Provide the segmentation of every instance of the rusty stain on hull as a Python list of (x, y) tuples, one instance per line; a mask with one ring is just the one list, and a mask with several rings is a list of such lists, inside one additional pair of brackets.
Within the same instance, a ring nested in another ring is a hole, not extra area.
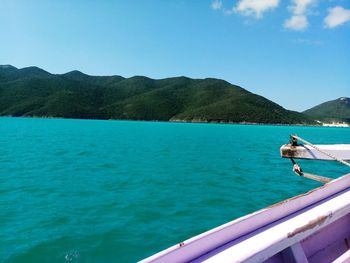
[(312, 229), (317, 226), (322, 225), (327, 219), (328, 218), (332, 216), (332, 214), (329, 215), (321, 216), (320, 216), (315, 219), (310, 221), (306, 224), (302, 226), (297, 228), (291, 232), (288, 233), (288, 238), (290, 238), (300, 233), (302, 233), (308, 230)]
[(323, 188), (327, 185), (326, 184), (324, 185), (319, 187), (311, 190), (305, 193), (289, 198), (280, 202), (274, 204), (267, 207), (267, 209), (275, 207), (280, 206), (293, 200), (300, 198), (304, 196), (307, 196), (314, 192)]

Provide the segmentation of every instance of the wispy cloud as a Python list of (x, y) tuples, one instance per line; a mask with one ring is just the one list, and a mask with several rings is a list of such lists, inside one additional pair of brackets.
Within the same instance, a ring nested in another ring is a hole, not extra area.
[(307, 17), (304, 15), (293, 15), (292, 17), (285, 21), (284, 25), (285, 27), (286, 28), (298, 31), (304, 31), (308, 26), (309, 25)]
[(211, 4), (211, 8), (215, 10), (218, 10), (222, 9), (223, 6), (222, 1), (223, 0), (213, 0)]
[(256, 18), (261, 18), (266, 11), (272, 10), (278, 7), (279, 3), (279, 0), (239, 0), (236, 6), (234, 6), (232, 10), (227, 13), (237, 13), (241, 14), (245, 16), (252, 16)]
[(324, 45), (324, 42), (320, 40), (314, 40), (310, 39), (298, 38), (299, 39), (295, 39), (294, 42), (298, 44), (303, 44), (315, 46), (319, 46)]
[(307, 16), (310, 8), (315, 5), (317, 4), (317, 0), (292, 0), (292, 5), (288, 8), (292, 11), (292, 16), (284, 22), (284, 27), (289, 29), (298, 31), (302, 31), (306, 30), (309, 25), (309, 24)]
[(223, 9), (222, 8), (222, 1), (220, 0), (212, 0), (211, 3), (211, 5), (210, 5), (212, 9), (217, 10)]
[(307, 13), (308, 9), (311, 5), (315, 4), (318, 2), (315, 0), (292, 0), (292, 6), (290, 7), (294, 15), (302, 15)]
[(328, 9), (328, 14), (326, 18), (324, 20), (324, 26), (327, 28), (334, 28), (338, 26), (342, 25), (349, 21), (350, 21), (350, 10), (344, 8), (340, 6), (338, 6)]

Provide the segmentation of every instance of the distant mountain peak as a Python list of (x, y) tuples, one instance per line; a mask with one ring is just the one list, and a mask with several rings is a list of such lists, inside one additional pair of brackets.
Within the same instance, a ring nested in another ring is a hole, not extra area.
[(340, 97), (338, 100), (342, 102), (345, 102), (346, 104), (350, 103), (350, 98), (346, 97)]
[(340, 97), (340, 98), (330, 101), (325, 102), (312, 108), (305, 111), (303, 112), (306, 114), (312, 117), (322, 119), (322, 118), (328, 121), (337, 120), (337, 121), (342, 120), (349, 122), (350, 120), (350, 98), (346, 97)]
[(86, 74), (78, 70), (74, 70), (70, 71), (64, 74), (65, 75), (74, 75), (72, 74), (77, 75), (86, 75)]
[(28, 66), (30, 67), (26, 67), (19, 69), (19, 71), (24, 72), (28, 74), (34, 73), (39, 74), (50, 74), (50, 73), (38, 67), (34, 66)]
[(0, 69), (17, 69), (17, 68), (11, 65), (7, 64), (5, 65), (0, 65)]

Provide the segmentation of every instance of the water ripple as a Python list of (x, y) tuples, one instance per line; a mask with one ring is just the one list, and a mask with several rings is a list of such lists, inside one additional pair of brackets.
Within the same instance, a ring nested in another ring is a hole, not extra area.
[[(316, 143), (350, 143), (350, 129), (345, 129), (268, 126), (185, 124), (140, 122), (9, 118), (0, 118), (0, 197), (0, 231), (1, 235), (0, 261), (13, 262), (133, 262), (216, 226), (248, 213), (316, 187), (317, 183), (292, 175), (290, 162), (279, 157), (279, 146), (287, 142), (289, 134), (296, 133)], [(318, 174), (335, 177), (346, 173), (346, 169), (333, 163), (300, 161), (303, 168)]]

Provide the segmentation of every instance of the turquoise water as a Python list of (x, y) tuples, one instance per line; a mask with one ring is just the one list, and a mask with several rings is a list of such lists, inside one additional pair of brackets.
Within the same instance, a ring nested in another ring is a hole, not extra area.
[[(319, 186), (316, 182), (297, 177), (291, 171), (291, 161), (279, 158), (279, 147), (288, 141), (289, 134), (294, 133), (315, 143), (350, 143), (350, 129), (341, 128), (200, 124), (49, 119), (0, 118), (0, 262), (134, 262), (190, 237), (248, 213)], [(346, 167), (331, 162), (315, 161), (302, 161), (304, 171), (336, 177), (348, 172)]]

